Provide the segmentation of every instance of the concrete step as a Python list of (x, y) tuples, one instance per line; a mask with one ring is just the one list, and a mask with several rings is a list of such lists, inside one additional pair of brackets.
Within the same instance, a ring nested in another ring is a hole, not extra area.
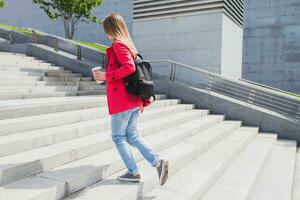
[[(108, 112), (108, 107), (101, 107), (99, 108), (93, 108), (77, 110), (39, 115), (15, 118), (11, 119), (5, 119), (0, 121), (0, 135), (5, 135), (28, 131), (57, 126), (66, 124), (95, 119), (97, 119), (100, 117), (109, 117)], [(155, 110), (159, 110), (157, 109), (164, 111), (161, 115), (165, 115), (163, 113), (169, 114), (176, 113), (176, 111), (183, 111), (194, 108), (194, 106), (190, 104), (186, 104), (168, 105), (161, 104), (160, 108), (157, 106), (153, 108), (152, 106), (144, 108), (148, 111)]]
[(80, 77), (80, 80), (83, 81), (92, 81), (92, 77)]
[(0, 55), (0, 62), (2, 63), (11, 62), (15, 61), (13, 62), (23, 62), (21, 61), (30, 62), (35, 62), (39, 61), (35, 59), (37, 58), (32, 57), (22, 56), (6, 56)]
[(82, 81), (90, 81), (93, 79), (90, 77), (41, 77), (41, 80), (44, 81), (77, 81), (75, 82)]
[(7, 100), (24, 99), (28, 99), (41, 98), (58, 97), (75, 96), (77, 96), (77, 91), (73, 91), (69, 92), (44, 92), (26, 93), (13, 93), (15, 94), (9, 93), (1, 93), (0, 96), (0, 101), (3, 100)]
[(46, 73), (44, 72), (28, 72), (16, 71), (10, 72), (12, 71), (1, 71), (0, 76), (0, 78), (5, 77), (12, 77), (21, 79), (22, 77), (31, 76), (45, 76)]
[[(0, 188), (0, 196), (7, 199), (7, 198), (15, 200), (23, 196), (22, 200), (45, 199), (51, 200), (54, 199), (61, 199), (81, 187), (85, 187), (90, 183), (94, 183), (103, 178), (124, 168), (122, 162), (114, 149), (111, 149), (65, 165), (59, 168), (55, 168), (49, 171), (32, 176), (5, 186)], [(212, 144), (221, 138), (221, 135), (225, 135), (235, 129), (236, 124), (227, 130), (219, 130), (217, 135), (214, 130), (212, 135), (208, 133), (205, 139), (201, 140), (200, 145), (186, 142), (182, 142), (175, 144), (182, 137), (174, 136), (171, 133), (184, 131), (188, 134), (188, 130), (171, 127), (168, 134), (167, 134), (162, 131), (145, 137), (145, 140), (149, 141), (150, 145), (163, 156), (181, 161), (178, 165), (173, 165), (180, 169), (184, 161), (188, 162), (194, 158), (198, 154), (204, 151)], [(191, 126), (185, 126), (191, 130), (197, 128), (197, 123), (192, 123)], [(134, 153), (138, 161), (142, 158), (134, 151)], [(18, 187), (18, 193), (12, 191)], [(193, 135), (197, 133), (191, 133), (189, 135)], [(162, 140), (158, 140), (157, 138), (162, 138)], [(25, 188), (24, 185), (30, 186)], [(201, 130), (201, 126), (197, 129)], [(190, 129), (192, 125), (194, 128)]]
[(4, 52), (0, 52), (0, 56), (3, 57), (7, 58), (8, 57), (21, 57), (30, 58), (34, 58), (36, 57), (28, 56), (25, 54), (18, 53)]
[(86, 86), (91, 85), (99, 85), (94, 81), (81, 81), (80, 80), (79, 85), (84, 86), (85, 86), (88, 85)]
[(17, 60), (32, 61), (39, 61), (46, 62), (46, 61), (39, 59), (40, 58), (24, 55), (17, 56), (11, 55), (12, 56), (8, 55), (0, 55), (0, 59), (5, 60), (9, 59), (10, 60)]
[[(158, 176), (156, 170), (152, 167), (145, 160), (137, 164), (141, 170), (142, 178), (141, 182), (136, 184), (122, 184), (116, 180), (116, 176), (122, 174), (125, 170), (112, 175), (94, 184), (89, 186), (85, 189), (77, 192), (65, 199), (95, 199), (96, 196), (99, 199), (138, 199), (144, 194), (148, 192), (158, 185)], [(188, 138), (179, 142), (178, 143), (159, 153), (161, 158), (168, 159), (170, 164), (169, 172), (169, 176), (171, 176), (202, 154), (228, 135), (237, 128), (237, 123), (232, 124), (229, 127), (227, 122), (225, 127), (223, 123), (220, 124), (199, 132)]]
[[(100, 86), (99, 84), (98, 84), (94, 81), (76, 81), (78, 82), (74, 81), (60, 81), (62, 82), (56, 81), (44, 81), (42, 82), (38, 82), (37, 85), (48, 85), (53, 86), (64, 85), (68, 86), (66, 85), (73, 86), (71, 85), (82, 86)], [(106, 87), (105, 85), (101, 85), (101, 86), (102, 87)]]
[(154, 200), (186, 200), (199, 199), (208, 188), (213, 185), (217, 178), (221, 176), (230, 164), (245, 148), (254, 138), (257, 134), (257, 129), (251, 129), (239, 128), (231, 134), (212, 147), (205, 153), (199, 157), (195, 160), (188, 164), (181, 170), (168, 179), (167, 184), (161, 187), (158, 187), (148, 193), (141, 198), (143, 200), (151, 199)]
[(100, 85), (98, 84), (94, 81), (76, 81), (78, 82), (74, 81), (73, 82), (71, 81), (64, 81), (60, 82), (56, 81), (46, 81), (38, 83), (39, 86), (39, 84), (42, 85), (51, 85), (49, 86), (54, 85), (74, 85), (86, 87), (87, 86), (91, 86), (106, 87), (105, 85)]
[[(60, 180), (65, 182), (69, 185), (67, 189), (70, 194), (83, 188), (95, 182), (124, 168), (123, 164), (119, 157), (120, 156), (115, 156), (116, 152), (114, 148), (83, 159), (67, 164), (57, 168), (52, 169), (43, 173), (39, 174), (39, 176), (47, 177), (53, 179)], [(201, 118), (204, 122), (200, 121), (200, 119), (197, 119), (187, 122), (187, 124), (177, 125), (172, 127), (165, 130), (161, 130), (155, 133), (150, 135), (148, 134), (144, 135), (144, 139), (157, 151), (160, 151), (181, 141), (192, 135), (199, 133), (199, 131), (202, 131), (219, 122), (223, 118), (217, 117), (213, 119), (210, 115), (210, 121), (207, 121), (209, 117)], [(140, 161), (142, 157), (140, 153), (134, 150), (133, 154), (136, 161)], [(74, 171), (68, 171), (68, 169), (74, 169)], [(187, 129), (182, 129), (183, 125)], [(96, 160), (97, 156), (101, 160)], [(84, 166), (94, 166), (89, 168)], [(176, 129), (176, 134), (173, 133)], [(62, 172), (67, 172), (63, 174)], [(194, 123), (190, 122), (194, 121)]]
[(276, 136), (271, 137), (268, 134), (268, 137), (264, 137), (264, 135), (258, 135), (256, 139), (251, 143), (249, 145), (234, 161), (227, 169), (224, 173), (206, 192), (200, 199), (203, 200), (213, 199), (224, 200), (244, 200), (248, 199), (263, 170), (264, 167), (273, 146), (276, 140)]
[(31, 57), (14, 57), (4, 56), (6, 57), (0, 56), (0, 61), (1, 63), (12, 62), (17, 62), (22, 63), (20, 62), (29, 63), (37, 63), (41, 62), (42, 63), (46, 63), (46, 61), (38, 59), (39, 58)]
[[(75, 86), (73, 85), (80, 86), (100, 86), (99, 84), (98, 84), (94, 81), (60, 81), (62, 82), (56, 81), (36, 81), (36, 85), (42, 85), (57, 86), (61, 85), (70, 86)], [(105, 85), (101, 85), (101, 86), (102, 87), (106, 87)]]
[(72, 73), (72, 71), (70, 70), (61, 69), (57, 69), (57, 67), (31, 67), (13, 68), (8, 68), (0, 67), (0, 71), (1, 73), (4, 72), (13, 74), (18, 73), (36, 73), (34, 72), (45, 74), (51, 74), (68, 73)]
[(25, 76), (19, 77), (21, 76), (8, 75), (10, 76), (5, 76), (1, 77), (1, 81), (4, 82), (16, 82), (21, 83), (27, 81), (43, 81), (50, 82), (48, 81), (55, 82), (72, 82), (76, 83), (77, 86), (80, 81), (86, 82), (90, 82), (94, 84), (96, 84), (95, 81), (91, 81), (91, 77), (54, 77), (36, 76)]
[[(0, 113), (1, 111), (0, 119), (8, 119), (20, 117), (31, 116), (37, 115), (46, 114), (76, 110), (84, 109), (107, 106), (106, 96), (102, 95), (101, 96), (83, 97), (65, 97), (57, 98), (51, 99), (53, 98), (38, 99), (34, 102), (32, 99), (25, 101), (27, 100), (4, 101), (0, 101)], [(172, 105), (180, 103), (180, 100), (176, 99), (165, 99), (165, 95), (155, 95), (159, 101), (155, 101), (151, 106), (152, 107), (170, 105)]]
[(8, 80), (0, 80), (0, 86), (35, 86), (39, 85), (40, 87), (43, 83), (47, 83), (43, 81), (29, 80), (25, 80), (19, 81), (10, 79)]
[[(27, 75), (13, 74), (3, 75), (5, 74), (0, 74), (0, 79), (3, 81), (15, 81), (22, 82), (23, 80), (27, 81), (26, 80), (45, 81), (52, 80), (50, 81), (57, 80), (54, 78), (58, 78), (56, 76), (52, 76), (36, 75)], [(65, 77), (66, 79), (66, 80), (75, 81), (79, 81), (80, 79), (80, 77), (75, 77), (66, 75), (68, 76), (60, 78), (64, 78), (60, 80), (64, 80)], [(69, 79), (67, 78), (71, 78), (71, 79)], [(72, 78), (76, 78), (74, 79), (72, 79)], [(55, 79), (52, 79), (53, 78)]]
[(3, 93), (7, 94), (12, 93), (19, 93), (44, 92), (52, 92), (58, 91), (56, 92), (69, 91), (78, 91), (78, 86), (0, 86), (0, 94)]
[[(0, 86), (77, 86), (84, 85), (84, 84), (88, 86), (95, 86), (96, 84), (96, 82), (91, 82), (93, 81), (81, 83), (80, 81), (75, 82), (75, 81), (72, 82), (68, 81), (70, 82), (48, 81), (44, 81), (26, 80), (19, 81), (13, 80), (0, 80)], [(104, 87), (106, 86), (101, 86)]]
[[(31, 123), (41, 123), (33, 127), (28, 127), (29, 123), (26, 128), (31, 129), (35, 128), (35, 130), (22, 131), (22, 132), (16, 134), (12, 134), (8, 135), (7, 132), (1, 137), (0, 144), (0, 156), (4, 156), (13, 154), (47, 145), (48, 145), (84, 136), (84, 134), (94, 134), (98, 131), (100, 131), (106, 126), (108, 131), (109, 129), (110, 122), (107, 115), (107, 117), (99, 115), (100, 116), (95, 115), (97, 113), (94, 108), (94, 113), (90, 113), (96, 116), (88, 115), (80, 117), (80, 113), (77, 112), (77, 118), (74, 112), (75, 117), (65, 118), (65, 123), (56, 124), (60, 122), (50, 118), (49, 122), (50, 126), (47, 124), (48, 128), (36, 129), (40, 126), (43, 126), (42, 122), (40, 122), (36, 120)], [(146, 113), (141, 116), (140, 121), (142, 122), (146, 120), (156, 119), (165, 117), (173, 112), (174, 113), (183, 113), (186, 111), (193, 109), (193, 105), (187, 105), (180, 105), (158, 108), (147, 110)], [(82, 133), (78, 131), (82, 131), (83, 127), (87, 129), (90, 128), (90, 130)], [(43, 119), (41, 121), (45, 121), (46, 118), (40, 117)], [(55, 126), (51, 125), (53, 121)], [(61, 115), (56, 118), (61, 118)], [(97, 127), (102, 126), (102, 129)]]
[(18, 62), (22, 63), (20, 62), (29, 63), (31, 62), (36, 63), (47, 63), (47, 61), (39, 59), (40, 58), (32, 57), (26, 57), (28, 56), (22, 57), (6, 56), (0, 56), (0, 61), (1, 63), (12, 62)]
[(294, 176), (294, 180), (293, 187), (292, 196), (291, 200), (299, 200), (300, 198), (300, 150), (299, 148), (297, 149), (296, 158), (295, 171)]
[(18, 53), (4, 52), (0, 52), (0, 56), (3, 57), (7, 58), (8, 57), (24, 57), (29, 59), (30, 58), (34, 59), (36, 57), (25, 55), (27, 54)]
[(56, 66), (49, 64), (38, 65), (34, 65), (32, 64), (27, 66), (23, 65), (12, 65), (4, 64), (0, 63), (0, 71), (23, 71), (25, 70), (30, 71), (30, 70), (34, 71), (41, 70), (41, 71), (48, 70), (62, 70), (65, 68)]
[[(92, 145), (83, 140), (85, 138), (79, 138), (43, 147), (19, 153), (2, 157), (0, 159), (0, 185), (4, 185), (21, 179), (31, 175), (57, 167), (102, 151), (112, 147), (112, 143), (111, 140), (105, 140), (106, 143), (101, 142), (102, 138), (98, 136), (91, 141), (95, 143), (97, 138), (101, 141), (94, 145)], [(186, 122), (196, 118), (199, 118), (208, 113), (201, 110), (192, 110), (181, 113), (162, 119), (155, 119), (156, 123), (149, 123), (148, 126), (143, 125), (141, 132), (143, 134), (151, 134), (157, 131), (171, 127), (177, 124)], [(84, 122), (80, 132), (85, 134), (94, 130), (98, 131), (102, 131), (108, 128), (109, 124), (106, 128), (101, 124), (101, 120), (92, 120), (94, 121)], [(110, 131), (106, 131), (106, 135), (110, 136)], [(103, 132), (102, 137), (106, 137)]]
[(82, 75), (78, 73), (72, 73), (72, 71), (70, 70), (51, 70), (46, 72), (46, 76), (51, 76), (49, 77), (54, 76), (66, 76), (64, 75), (68, 76), (81, 77)]
[[(10, 187), (0, 187), (0, 200), (5, 200), (9, 199), (14, 200), (32, 200), (36, 197), (36, 200), (58, 200), (62, 199), (65, 192), (64, 190), (65, 186), (62, 182), (41, 177), (33, 176), (14, 183), (7, 185)], [(19, 189), (17, 193), (15, 189)], [(38, 197), (41, 196), (41, 198)]]
[(41, 80), (43, 76), (35, 75), (30, 75), (14, 74), (2, 74), (2, 72), (0, 75), (0, 79), (3, 80), (17, 80), (21, 81), (26, 80), (36, 80), (40, 81)]
[(21, 99), (23, 100), (18, 99), (12, 100), (4, 100), (0, 101), (0, 107), (7, 106), (23, 105), (27, 105), (39, 103), (55, 102), (74, 101), (90, 99), (98, 99), (99, 97), (103, 98), (105, 96), (103, 95), (95, 95), (93, 96), (80, 97), (78, 96), (62, 97), (44, 98), (26, 99)]
[(95, 90), (91, 90), (77, 91), (77, 95), (79, 96), (92, 95), (97, 95), (106, 94), (106, 90), (104, 89), (99, 89)]
[[(36, 104), (44, 103), (48, 103), (57, 102), (55, 103), (62, 102), (69, 102), (87, 100), (99, 100), (99, 98), (104, 100), (107, 97), (104, 95), (91, 95), (86, 97), (80, 96), (61, 97), (45, 98), (28, 99), (18, 100), (10, 100), (4, 101), (6, 100), (0, 101), (0, 108), (3, 107), (9, 107), (29, 105)], [(163, 94), (157, 94), (155, 95), (157, 100), (166, 100), (167, 96)]]
[[(1, 111), (0, 119), (8, 119), (20, 117), (31, 116), (45, 114), (75, 110), (91, 108), (100, 107), (106, 106), (106, 96), (102, 95), (97, 98), (88, 99), (68, 100), (62, 97), (62, 101), (48, 101), (40, 102), (41, 98), (38, 98), (38, 102), (37, 100), (36, 103), (28, 101), (24, 102), (20, 102), (21, 100), (10, 103), (7, 103), (7, 101), (1, 102), (0, 100), (0, 113)], [(45, 100), (49, 100), (49, 98), (45, 98)], [(32, 99), (27, 99), (30, 100)]]
[(271, 151), (271, 153), (260, 178), (258, 181), (252, 194), (250, 200), (263, 200), (267, 199), (278, 200), (291, 200), (292, 189), (293, 185), (294, 172), (295, 168), (295, 163), (297, 144), (295, 141), (288, 141), (278, 140)]
[[(86, 97), (80, 96), (61, 97), (45, 98), (28, 99), (18, 100), (20, 99), (14, 100), (10, 100), (4, 101), (6, 100), (0, 101), (0, 108), (6, 107), (10, 107), (21, 106), (31, 105), (35, 104), (35, 105), (47, 103), (58, 103), (71, 102), (75, 102), (89, 100), (104, 100), (106, 99), (106, 95), (91, 95)], [(157, 94), (155, 95), (157, 100), (169, 100), (166, 95), (162, 94)]]
[(16, 57), (18, 58), (14, 57), (4, 57), (4, 58), (0, 56), (0, 60), (1, 59), (5, 61), (5, 60), (9, 60), (21, 62), (27, 62), (42, 63), (48, 63), (47, 61), (39, 59), (40, 58), (28, 56), (22, 58), (20, 57), (21, 58)]
[(0, 80), (3, 81), (13, 81), (17, 82), (16, 81), (20, 82), (32, 80), (30, 81), (40, 81), (42, 80), (42, 76), (16, 76), (12, 74), (11, 75), (3, 76), (2, 76)]
[(105, 90), (106, 88), (106, 86), (102, 85), (87, 85), (83, 86), (81, 85), (77, 88), (82, 91), (89, 90)]
[(5, 77), (16, 77), (20, 78), (28, 76), (39, 76), (56, 77), (79, 77), (83, 76), (81, 74), (71, 73), (69, 71), (65, 72), (60, 70), (53, 70), (49, 72), (37, 71), (32, 71), (28, 72), (18, 71), (1, 71), (0, 76), (0, 78)]

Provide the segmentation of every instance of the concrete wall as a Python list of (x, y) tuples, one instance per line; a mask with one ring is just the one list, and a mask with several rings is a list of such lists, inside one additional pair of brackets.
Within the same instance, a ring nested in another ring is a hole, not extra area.
[(178, 98), (182, 100), (182, 103), (190, 103), (195, 104), (196, 108), (203, 109), (209, 109), (212, 114), (222, 114), (226, 115), (226, 120), (241, 120), (245, 126), (254, 126), (259, 127), (259, 131), (265, 133), (277, 133), (280, 139), (286, 139), (295, 140), (298, 142), (298, 146), (300, 146), (300, 130), (299, 121), (296, 121), (293, 119), (254, 105), (250, 106), (245, 102), (240, 101), (223, 95), (212, 92), (208, 92), (204, 90), (192, 87), (192, 86), (177, 82), (161, 79), (155, 79), (155, 85), (156, 93), (161, 93), (165, 94), (170, 98)]
[[(31, 27), (48, 33), (57, 35), (64, 36), (64, 31), (63, 26), (59, 20), (55, 21), (50, 20), (46, 14), (36, 5), (30, 0), (6, 0), (7, 6), (3, 9), (1, 9), (0, 16), (0, 23), (22, 26), (27, 27)], [(122, 14), (127, 22), (130, 31), (132, 31), (132, 4), (131, 0), (105, 0), (102, 6), (95, 9), (94, 13), (101, 19), (109, 13), (114, 11)], [(81, 22), (78, 27), (77, 31), (74, 38), (92, 42), (102, 43), (107, 45), (111, 44), (104, 34), (102, 26), (95, 23), (85, 24)]]
[(214, 72), (220, 73), (221, 57), (222, 20), (222, 11), (217, 13), (201, 14), (156, 19), (152, 19), (133, 22), (133, 32), (134, 40), (139, 51), (148, 59), (169, 59), (191, 65)]
[(235, 79), (240, 79), (242, 75), (242, 60), (243, 38), (243, 29), (231, 20), (227, 15), (223, 14), (222, 37), (221, 68), (221, 75)]
[(227, 77), (237, 79), (241, 78), (242, 52), (242, 46), (243, 32), (242, 28), (221, 12), (208, 13), (155, 19), (139, 20), (133, 22), (133, 36), (137, 47), (144, 56), (145, 57), (151, 59), (169, 59), (187, 64), (216, 73), (221, 74)]
[(293, 92), (300, 93), (300, 11), (300, 0), (261, 0), (257, 1), (247, 0), (246, 2), (245, 19), (243, 65), (242, 75), (244, 79), (246, 79)]

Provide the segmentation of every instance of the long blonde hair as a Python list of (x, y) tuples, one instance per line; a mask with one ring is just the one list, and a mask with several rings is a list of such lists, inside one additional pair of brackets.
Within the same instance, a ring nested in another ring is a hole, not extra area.
[(105, 18), (103, 21), (103, 27), (106, 34), (109, 35), (113, 37), (117, 40), (119, 40), (127, 44), (131, 50), (134, 54), (135, 58), (138, 52), (130, 36), (126, 23), (124, 19), (120, 14), (116, 13), (112, 13), (106, 17)]

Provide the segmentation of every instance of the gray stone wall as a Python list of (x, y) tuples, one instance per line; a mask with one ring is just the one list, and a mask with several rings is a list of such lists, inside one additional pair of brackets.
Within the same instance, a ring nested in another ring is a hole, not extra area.
[(214, 72), (220, 73), (221, 57), (222, 22), (222, 18), (223, 12), (213, 13), (192, 15), (173, 17), (135, 21), (133, 23), (133, 34), (136, 45), (140, 52), (148, 59), (169, 59), (191, 65)]
[(242, 78), (254, 81), (274, 87), (293, 92), (300, 93), (300, 0), (254, 0), (246, 0), (245, 15), (244, 26), (245, 24), (244, 34), (243, 63)]
[[(64, 36), (63, 26), (59, 20), (55, 21), (50, 20), (44, 12), (36, 5), (30, 0), (7, 0), (7, 6), (0, 11), (0, 23), (15, 25), (26, 27), (31, 27), (48, 33), (57, 35)], [(112, 12), (117, 12), (121, 13), (124, 17), (128, 25), (130, 32), (132, 31), (132, 0), (105, 0), (102, 6), (95, 9), (94, 13), (101, 19), (109, 13)], [(92, 23), (88, 24), (80, 23), (74, 38), (91, 42), (95, 42), (102, 43), (107, 45), (110, 44), (103, 31), (102, 25)]]
[(242, 75), (241, 76), (242, 66), (242, 59), (243, 37), (243, 29), (230, 19), (227, 15), (223, 14), (222, 38), (222, 54), (221, 75), (231, 78), (236, 79), (240, 79)]
[(225, 15), (222, 10), (218, 12), (197, 14), (153, 19), (139, 20), (133, 20), (133, 32), (134, 40), (139, 51), (148, 59), (169, 59), (220, 74), (230, 78), (239, 79), (241, 76), (242, 52), (242, 28)]

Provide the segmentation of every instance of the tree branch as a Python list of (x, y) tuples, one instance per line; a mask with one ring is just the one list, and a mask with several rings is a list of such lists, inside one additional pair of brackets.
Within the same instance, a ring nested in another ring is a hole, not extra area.
[[(34, 3), (39, 4), (41, 9), (47, 14), (49, 18), (54, 19), (60, 18), (65, 30), (65, 36), (70, 39), (72, 39), (74, 35), (75, 31), (80, 20), (87, 22), (97, 22), (101, 21), (92, 13), (93, 8), (100, 6), (104, 0), (47, 0), (33, 0)], [(0, 0), (0, 2), (4, 0)]]

